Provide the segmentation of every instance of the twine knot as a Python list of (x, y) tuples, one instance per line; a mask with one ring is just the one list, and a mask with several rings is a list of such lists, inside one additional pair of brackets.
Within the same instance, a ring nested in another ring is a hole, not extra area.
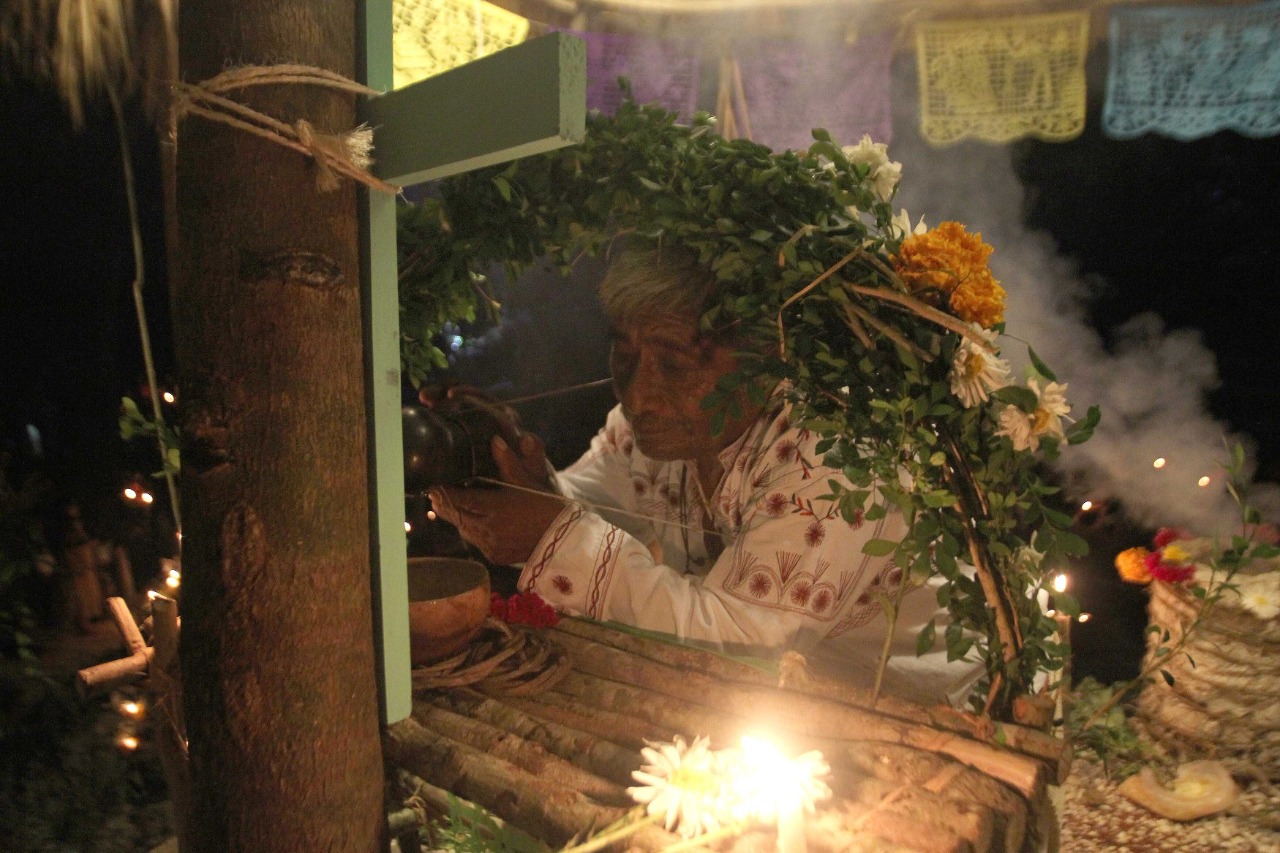
[(243, 66), (227, 70), (199, 84), (175, 83), (173, 108), (176, 120), (192, 114), (236, 128), (292, 149), (311, 157), (317, 166), (316, 180), (318, 189), (326, 192), (339, 188), (342, 175), (381, 191), (397, 194), (400, 188), (381, 181), (368, 171), (372, 163), (372, 131), (366, 124), (338, 134), (317, 131), (305, 118), (289, 124), (257, 111), (226, 96), (229, 92), (255, 85), (304, 84), (355, 94), (374, 95), (378, 92), (327, 70), (303, 65), (279, 65), (275, 66)]

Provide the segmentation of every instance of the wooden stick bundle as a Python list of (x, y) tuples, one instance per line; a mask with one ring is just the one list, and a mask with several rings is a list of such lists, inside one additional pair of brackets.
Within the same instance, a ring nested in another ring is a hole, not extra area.
[[(910, 722), (896, 720), (858, 708), (803, 694), (784, 694), (776, 689), (726, 683), (700, 672), (677, 669), (578, 638), (559, 637), (574, 658), (575, 670), (558, 687), (586, 702), (610, 708), (660, 707), (687, 722), (704, 715), (696, 709), (703, 702), (714, 703), (715, 708), (770, 728), (838, 740), (855, 733), (859, 739), (901, 744), (946, 754), (1005, 782), (1033, 802), (1044, 796), (1047, 771), (1038, 761), (966, 738)], [(708, 731), (704, 719), (702, 727), (683, 725), (680, 730)]]
[[(784, 678), (770, 672), (715, 653), (684, 645), (653, 640), (609, 628), (597, 622), (571, 618), (561, 620), (557, 627), (557, 641), (568, 648), (575, 648), (574, 641), (564, 635), (604, 645), (658, 663), (724, 680), (762, 686), (782, 685), (790, 690), (872, 711), (880, 715), (959, 734), (1023, 754), (1045, 764), (1050, 784), (1061, 784), (1068, 775), (1072, 758), (1070, 746), (1065, 740), (1035, 729), (1008, 723), (995, 723), (946, 705), (922, 706), (882, 694), (874, 701), (870, 690), (805, 673), (796, 678)], [(782, 670), (785, 677), (786, 662), (784, 657)]]

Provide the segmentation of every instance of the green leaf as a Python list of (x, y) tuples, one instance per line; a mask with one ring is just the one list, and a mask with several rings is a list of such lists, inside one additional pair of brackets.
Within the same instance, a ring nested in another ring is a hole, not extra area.
[(1028, 346), (1028, 352), (1029, 358), (1033, 367), (1041, 376), (1050, 381), (1056, 381), (1057, 378), (1053, 371), (1042, 361), (1032, 347)]
[(872, 556), (886, 556), (893, 553), (900, 544), (891, 540), (877, 538), (868, 540), (862, 547), (862, 553)]
[(1007, 404), (1015, 406), (1027, 413), (1033, 413), (1038, 405), (1039, 399), (1035, 392), (1026, 387), (1010, 385), (994, 391), (991, 396), (996, 399)]
[(1096, 405), (1089, 408), (1085, 418), (1070, 425), (1065, 431), (1069, 444), (1073, 445), (1082, 443), (1091, 437), (1101, 418), (1100, 409)]
[(918, 634), (916, 640), (916, 656), (922, 656), (932, 650), (936, 637), (936, 627), (934, 622), (931, 618), (922, 628)]

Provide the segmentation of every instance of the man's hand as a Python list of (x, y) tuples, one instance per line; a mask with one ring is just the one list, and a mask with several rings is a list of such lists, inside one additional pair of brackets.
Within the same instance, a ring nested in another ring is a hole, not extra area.
[(504, 482), (519, 488), (491, 487), (464, 488), (439, 486), (430, 490), (429, 496), (437, 516), (456, 526), (463, 539), (476, 546), (492, 563), (506, 565), (525, 562), (551, 524), (563, 509), (564, 502), (553, 495), (554, 481), (539, 438), (530, 433), (520, 435), (519, 453), (498, 435), (492, 441), (492, 452)]

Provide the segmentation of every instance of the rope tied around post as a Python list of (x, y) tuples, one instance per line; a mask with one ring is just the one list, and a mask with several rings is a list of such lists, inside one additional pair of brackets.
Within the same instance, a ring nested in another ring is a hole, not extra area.
[(286, 64), (271, 66), (241, 66), (227, 70), (201, 83), (174, 83), (174, 121), (193, 115), (233, 127), (284, 146), (312, 158), (317, 166), (317, 187), (322, 193), (338, 189), (340, 175), (381, 191), (396, 194), (400, 189), (377, 178), (368, 170), (372, 163), (372, 129), (363, 124), (342, 133), (319, 132), (304, 118), (290, 124), (267, 115), (227, 97), (228, 93), (258, 85), (308, 85), (360, 95), (376, 95), (380, 93), (333, 72), (309, 66)]

